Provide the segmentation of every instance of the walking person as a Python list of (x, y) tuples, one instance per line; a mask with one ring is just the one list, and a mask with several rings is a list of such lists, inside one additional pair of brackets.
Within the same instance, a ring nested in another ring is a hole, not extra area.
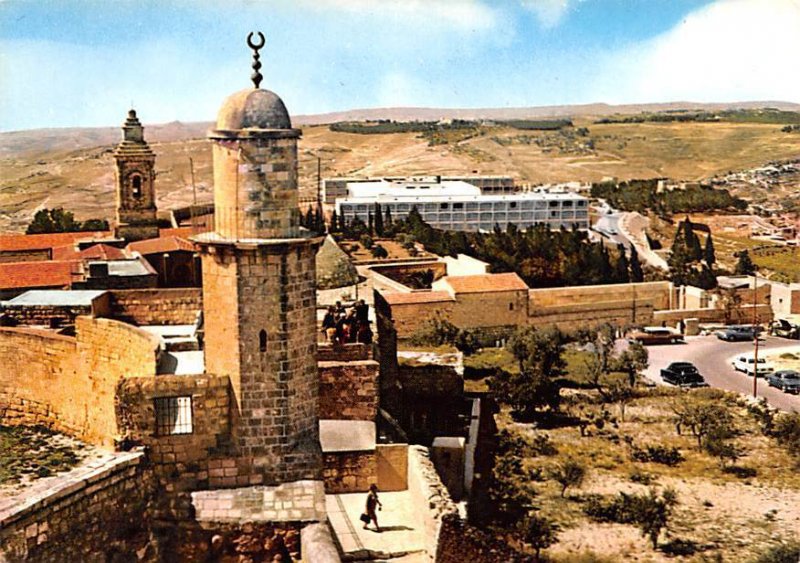
[(366, 512), (361, 515), (361, 519), (364, 523), (363, 529), (367, 529), (370, 521), (374, 522), (376, 531), (381, 532), (377, 517), (376, 510), (382, 509), (382, 504), (379, 499), (377, 494), (378, 490), (377, 486), (373, 482), (370, 486), (366, 502)]

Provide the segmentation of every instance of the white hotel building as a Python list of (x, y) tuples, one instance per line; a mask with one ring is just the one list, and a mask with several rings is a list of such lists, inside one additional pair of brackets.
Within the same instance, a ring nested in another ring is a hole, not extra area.
[(491, 231), (497, 223), (504, 230), (511, 222), (521, 229), (538, 224), (545, 224), (554, 230), (561, 227), (570, 228), (576, 225), (581, 229), (589, 229), (589, 199), (576, 194), (567, 192), (554, 193), (542, 191), (522, 192), (507, 194), (482, 194), (479, 188), (462, 181), (438, 181), (434, 178), (406, 180), (347, 183), (348, 196), (336, 199), (335, 207), (337, 214), (349, 221), (356, 217), (367, 223), (370, 211), (374, 216), (375, 202), (379, 204), (383, 213), (389, 208), (394, 219), (405, 218), (415, 206), (425, 221), (435, 228), (460, 231)]

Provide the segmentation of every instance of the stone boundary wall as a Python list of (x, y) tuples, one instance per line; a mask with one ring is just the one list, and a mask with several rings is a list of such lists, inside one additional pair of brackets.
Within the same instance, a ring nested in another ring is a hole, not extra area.
[(91, 305), (0, 305), (0, 312), (10, 318), (17, 325), (31, 326), (35, 325), (55, 327), (73, 324), (78, 316), (88, 315), (97, 317), (110, 316), (110, 295), (106, 293), (94, 299)]
[(360, 343), (351, 343), (335, 346), (329, 343), (319, 343), (317, 349), (317, 362), (329, 361), (334, 362), (347, 362), (365, 360), (371, 360), (373, 355), (371, 345)]
[(367, 492), (371, 484), (378, 482), (378, 471), (376, 450), (364, 451), (323, 453), (323, 476), (326, 494), (331, 494)]
[(133, 452), (119, 455), (110, 461), (65, 475), (57, 488), (48, 489), (46, 494), (26, 498), (23, 504), (0, 513), (0, 561), (34, 561), (44, 563), (61, 563), (65, 561), (116, 561), (135, 552), (146, 553), (150, 541), (145, 507), (152, 492), (152, 480), (142, 463), (144, 453)]
[(668, 309), (677, 304), (677, 294), (671, 282), (666, 281), (626, 284), (607, 284), (583, 286), (529, 289), (528, 294), (531, 311), (544, 307), (592, 304), (596, 302), (633, 301), (652, 301), (655, 309)]
[(50, 331), (20, 328), (0, 328), (0, 365), (12, 367), (4, 371), (0, 384), (0, 419), (9, 424), (42, 424), (96, 445), (112, 447), (118, 434), (114, 407), (116, 386), (120, 379), (130, 376), (154, 375), (160, 350), (159, 339), (137, 328), (114, 320), (81, 316), (76, 318), (76, 338), (61, 336)]
[(195, 323), (197, 319), (197, 313), (202, 310), (202, 290), (198, 288), (158, 288), (150, 289), (111, 290), (111, 317), (136, 325), (190, 325)]
[(528, 322), (535, 327), (556, 326), (562, 330), (572, 330), (596, 325), (607, 322), (616, 325), (622, 326), (635, 324), (644, 325), (654, 324), (654, 302), (650, 300), (637, 300), (635, 304), (631, 301), (598, 302), (575, 305), (555, 306), (543, 308), (532, 308), (529, 313)]
[(419, 512), (424, 535), (426, 552), (433, 562), (437, 553), (443, 517), (449, 514), (457, 515), (458, 511), (436, 471), (431, 460), (428, 448), (420, 446), (409, 446), (408, 452), (409, 458), (408, 488), (412, 499), (412, 505), (416, 507)]
[(507, 544), (498, 540), (487, 533), (464, 522), (458, 515), (448, 514), (443, 517), (436, 556), (435, 563), (462, 563), (466, 561), (473, 563), (533, 563), (537, 560), (534, 556), (521, 553), (515, 550)]
[[(0, 365), (4, 366), (3, 375), (0, 379), (0, 422), (9, 425), (42, 425), (59, 432), (79, 437), (86, 433), (88, 424), (82, 401), (78, 399), (90, 391), (78, 375), (77, 364), (78, 359), (76, 338), (59, 335), (49, 331), (26, 328), (0, 328)], [(72, 401), (69, 394), (77, 394)]]
[(379, 364), (373, 360), (337, 362), (318, 362), (318, 368), (320, 385), (319, 398), (319, 419), (376, 421), (379, 399), (378, 386)]
[[(693, 318), (698, 319), (700, 323), (724, 323), (726, 314), (724, 309), (708, 308), (702, 309), (690, 309), (668, 310), (655, 311), (654, 316), (654, 324), (666, 323), (668, 325), (674, 326), (682, 320)], [(753, 305), (742, 305), (731, 312), (730, 322), (734, 324), (741, 323), (751, 323), (753, 318)], [(767, 323), (771, 321), (773, 317), (772, 307), (768, 304), (758, 304), (756, 311), (757, 316), (760, 323)]]

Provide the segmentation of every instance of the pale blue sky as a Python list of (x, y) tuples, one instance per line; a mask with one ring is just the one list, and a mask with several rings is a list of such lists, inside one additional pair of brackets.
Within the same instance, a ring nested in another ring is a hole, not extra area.
[(146, 123), (212, 120), (224, 96), (249, 85), (250, 53), (243, 40), (250, 30), (262, 30), (268, 38), (262, 53), (264, 86), (280, 94), (293, 115), (370, 107), (409, 106), (444, 107), (499, 107), (552, 105), (601, 102), (632, 103), (686, 100), (697, 102), (763, 100), (800, 101), (800, 0), (301, 0), (153, 1), (0, 0), (0, 130), (71, 126), (118, 125), (132, 101)]

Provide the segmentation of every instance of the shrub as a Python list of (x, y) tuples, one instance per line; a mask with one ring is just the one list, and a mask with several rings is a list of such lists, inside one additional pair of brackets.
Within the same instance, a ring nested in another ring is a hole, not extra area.
[(752, 563), (797, 563), (800, 558), (800, 543), (794, 541), (790, 543), (771, 546), (762, 553), (752, 560)]
[(677, 465), (685, 460), (678, 448), (674, 447), (669, 447), (661, 445), (648, 445), (643, 448), (632, 446), (631, 456), (633, 460), (641, 462), (651, 462), (666, 465), (672, 467)]
[(555, 467), (551, 472), (551, 477), (561, 485), (561, 496), (564, 497), (568, 487), (579, 487), (582, 483), (586, 474), (586, 467), (578, 461), (573, 459), (567, 459), (562, 463)]
[(672, 489), (665, 489), (660, 495), (652, 488), (646, 495), (620, 493), (609, 501), (598, 495), (594, 495), (588, 498), (583, 511), (590, 517), (600, 522), (630, 523), (638, 525), (643, 536), (648, 536), (655, 550), (661, 530), (667, 527), (673, 509), (677, 502), (677, 497)]
[(740, 466), (727, 466), (722, 468), (722, 472), (733, 475), (739, 478), (746, 479), (752, 478), (756, 477), (758, 473), (757, 469), (752, 467)]
[(651, 485), (655, 480), (655, 476), (646, 472), (638, 470), (634, 470), (629, 477), (632, 482), (641, 484), (647, 486)]
[(549, 435), (545, 434), (537, 434), (533, 439), (531, 446), (532, 455), (553, 456), (558, 454), (558, 449), (552, 442)]
[(773, 434), (780, 445), (786, 449), (789, 453), (797, 458), (800, 458), (800, 413), (792, 413), (783, 415), (776, 421)]
[(364, 248), (368, 250), (370, 249), (374, 246), (374, 242), (372, 237), (367, 234), (363, 234), (359, 239), (359, 241)]
[(698, 550), (698, 546), (696, 542), (689, 540), (679, 538), (675, 538), (661, 546), (661, 551), (670, 556), (680, 556), (684, 557), (694, 555)]
[(379, 259), (388, 258), (388, 251), (382, 246), (378, 244), (373, 246), (370, 250), (371, 253), (374, 258)]
[(535, 550), (536, 560), (539, 560), (541, 550), (549, 547), (553, 544), (557, 542), (558, 526), (548, 518), (536, 515), (531, 515), (526, 521), (523, 528), (523, 541), (528, 544)]

